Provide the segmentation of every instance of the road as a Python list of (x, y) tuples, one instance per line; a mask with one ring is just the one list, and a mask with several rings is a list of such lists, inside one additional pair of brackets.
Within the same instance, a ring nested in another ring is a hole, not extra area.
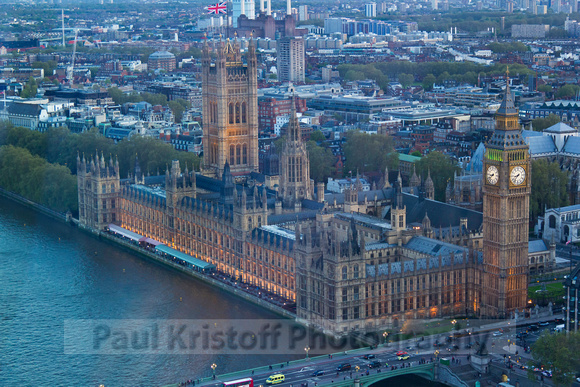
[[(452, 339), (448, 333), (426, 337), (421, 340), (412, 339), (387, 345), (383, 344), (372, 350), (364, 351), (358, 350), (354, 353), (346, 353), (333, 354), (332, 358), (326, 356), (308, 359), (300, 363), (272, 365), (270, 369), (248, 372), (235, 377), (226, 375), (200, 384), (213, 387), (221, 386), (224, 382), (245, 377), (253, 377), (255, 386), (266, 386), (266, 379), (271, 375), (281, 373), (285, 375), (285, 381), (278, 385), (297, 387), (305, 384), (309, 386), (329, 384), (333, 381), (340, 381), (369, 373), (390, 372), (393, 366), (400, 368), (404, 366), (412, 367), (422, 363), (436, 360), (435, 350), (438, 357), (459, 360), (462, 365), (468, 364), (468, 356), (474, 353), (479, 343), (486, 342), (486, 347), (494, 363), (504, 366), (512, 361), (514, 365), (512, 372), (526, 375), (526, 370), (516, 370), (521, 365), (527, 365), (532, 359), (531, 354), (524, 352), (524, 346), (532, 345), (544, 331), (550, 330), (556, 326), (555, 318), (560, 316), (553, 316), (538, 320), (538, 322), (548, 322), (536, 331), (528, 328), (535, 320), (527, 320), (516, 325), (512, 322), (500, 322), (487, 325), (482, 332), (474, 331), (469, 332), (464, 329), (460, 331), (464, 336)], [(407, 352), (411, 358), (403, 361), (398, 359), (396, 352), (401, 350)], [(348, 371), (337, 371), (338, 365), (349, 363), (351, 367)], [(527, 332), (524, 342), (516, 337), (516, 333)], [(380, 362), (380, 368), (370, 368), (369, 365), (376, 361)], [(322, 371), (322, 375), (314, 376), (315, 371)], [(364, 355), (374, 355), (368, 360)]]

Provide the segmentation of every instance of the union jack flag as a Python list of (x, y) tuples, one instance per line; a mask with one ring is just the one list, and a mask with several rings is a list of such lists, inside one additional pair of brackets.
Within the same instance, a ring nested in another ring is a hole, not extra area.
[(206, 7), (208, 14), (226, 14), (227, 12), (227, 2), (221, 2), (223, 3), (218, 3), (215, 5)]

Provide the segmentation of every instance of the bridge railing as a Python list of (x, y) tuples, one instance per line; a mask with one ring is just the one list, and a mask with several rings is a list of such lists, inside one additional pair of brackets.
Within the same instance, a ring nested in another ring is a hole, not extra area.
[[(334, 387), (344, 387), (353, 386), (355, 378), (360, 381), (360, 387), (368, 386), (380, 380), (407, 374), (422, 374), (430, 376), (433, 380), (435, 364), (433, 363), (426, 363), (428, 364), (417, 365), (410, 367), (393, 370), (385, 370), (378, 373), (375, 372), (365, 375), (366, 371), (362, 373), (358, 373), (351, 378), (347, 376), (347, 379), (339, 380), (333, 380), (331, 385)], [(344, 377), (347, 375), (340, 374), (339, 379)]]

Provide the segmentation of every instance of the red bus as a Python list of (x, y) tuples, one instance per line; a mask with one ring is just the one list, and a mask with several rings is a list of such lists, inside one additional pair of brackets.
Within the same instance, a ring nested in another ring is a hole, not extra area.
[(241, 379), (225, 382), (223, 383), (223, 387), (253, 387), (253, 379), (251, 378), (243, 378), (245, 379)]

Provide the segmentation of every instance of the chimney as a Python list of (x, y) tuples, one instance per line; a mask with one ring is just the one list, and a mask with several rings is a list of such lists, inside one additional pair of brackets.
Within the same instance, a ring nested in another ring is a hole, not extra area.
[(291, 15), (292, 14), (291, 9), (291, 0), (287, 0), (286, 3), (286, 13), (287, 15)]
[(270, 16), (271, 14), (271, 0), (267, 0), (267, 15)]

